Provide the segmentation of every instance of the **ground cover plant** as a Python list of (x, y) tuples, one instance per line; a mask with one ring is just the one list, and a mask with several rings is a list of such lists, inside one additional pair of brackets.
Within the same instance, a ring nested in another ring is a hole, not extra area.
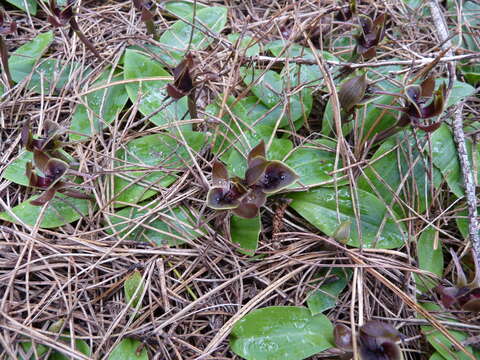
[(480, 359), (480, 241), (477, 217), (479, 161), (480, 2), (472, 0), (286, 1), (7, 0), (0, 5), (0, 359), (334, 359)]

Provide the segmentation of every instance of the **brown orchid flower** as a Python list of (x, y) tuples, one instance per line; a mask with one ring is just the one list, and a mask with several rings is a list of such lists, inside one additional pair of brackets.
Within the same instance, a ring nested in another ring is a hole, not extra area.
[(154, 6), (150, 4), (150, 6), (143, 0), (132, 0), (135, 8), (141, 13), (141, 19), (145, 24), (147, 28), (147, 33), (151, 35), (152, 35), (155, 40), (158, 40), (158, 34), (156, 33), (154, 21), (153, 22), (154, 15), (152, 11), (152, 6)]
[(480, 310), (480, 282), (479, 275), (476, 274), (475, 278), (471, 283), (467, 283), (467, 277), (463, 270), (457, 255), (454, 251), (451, 251), (452, 261), (453, 259), (458, 276), (457, 282), (455, 286), (447, 287), (440, 285), (435, 288), (440, 297), (440, 300), (445, 307), (450, 309), (459, 308), (466, 311), (479, 312)]
[[(401, 333), (389, 324), (374, 320), (370, 320), (360, 327), (357, 340), (361, 360), (399, 360), (402, 358), (400, 349), (397, 343), (402, 337)], [(353, 352), (353, 337), (350, 328), (342, 324), (337, 324), (334, 329), (334, 340), (337, 348), (349, 354)]]
[(360, 34), (356, 36), (356, 40), (357, 44), (355, 48), (355, 53), (361, 55), (364, 59), (368, 59), (372, 58), (376, 56), (376, 48), (383, 39), (385, 32), (385, 24), (387, 17), (384, 13), (373, 20), (369, 17), (364, 15), (358, 15), (358, 20), (361, 30)]
[(49, 0), (49, 7), (52, 14), (48, 16), (48, 20), (52, 26), (57, 27), (62, 27), (68, 25), (70, 26), (70, 36), (73, 31), (88, 49), (100, 60), (103, 61), (103, 58), (92, 43), (88, 39), (85, 35), (81, 30), (76, 20), (76, 15), (73, 9), (74, 0), (67, 0), (67, 5), (61, 10), (57, 5), (56, 0)]
[(253, 218), (257, 216), (260, 208), (265, 204), (267, 195), (275, 193), (287, 187), (293, 183), (298, 179), (298, 175), (291, 169), (280, 161), (266, 161), (265, 143), (261, 140), (260, 144), (251, 150), (248, 156), (248, 166), (244, 180), (237, 177), (229, 178), (226, 166), (219, 162), (214, 162), (212, 170), (212, 187), (207, 195), (207, 204), (210, 208), (220, 210), (230, 210), (238, 216), (245, 218)]

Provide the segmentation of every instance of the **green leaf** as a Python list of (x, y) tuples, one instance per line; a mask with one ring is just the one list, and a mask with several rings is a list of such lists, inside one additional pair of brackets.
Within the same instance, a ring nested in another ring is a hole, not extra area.
[(230, 234), (233, 242), (238, 244), (244, 249), (246, 254), (250, 255), (254, 254), (258, 246), (258, 241), (261, 230), (261, 224), (260, 215), (252, 219), (246, 219), (239, 217), (233, 214), (230, 220)]
[(109, 229), (107, 231), (111, 233), (115, 232), (117, 237), (135, 241), (146, 241), (154, 243), (159, 246), (172, 245), (180, 245), (186, 241), (193, 240), (201, 236), (201, 232), (195, 229), (196, 227), (195, 220), (191, 213), (186, 207), (181, 206), (171, 209), (167, 209), (163, 211), (157, 211), (146, 218), (151, 209), (140, 210), (134, 207), (127, 207), (120, 210), (111, 215), (107, 215), (113, 226), (113, 231)]
[(31, 15), (35, 16), (37, 12), (37, 4), (35, 0), (6, 0), (7, 2), (24, 11), (30, 14)]
[[(458, 104), (460, 102), (465, 98), (471, 96), (475, 93), (475, 88), (469, 84), (457, 80), (455, 81), (446, 105), (445, 109), (452, 105)], [(436, 86), (434, 87), (437, 88), (443, 83), (448, 84), (448, 79), (444, 78), (438, 78), (435, 82)]]
[[(312, 103), (311, 93), (305, 92), (301, 94), (290, 94), (291, 90), (298, 84), (298, 80), (289, 81), (284, 77), (274, 71), (270, 70), (265, 72), (264, 70), (241, 67), (240, 72), (243, 81), (247, 86), (254, 84), (251, 89), (252, 93), (262, 101), (269, 109), (279, 105), (283, 112), (284, 100), (289, 100), (289, 113), (285, 114), (294, 122), (308, 115), (311, 109)], [(291, 76), (295, 76), (294, 71)], [(282, 127), (287, 124), (281, 124)]]
[(319, 289), (311, 293), (308, 297), (307, 301), (308, 307), (312, 315), (318, 314), (335, 307), (340, 294), (346, 287), (351, 276), (351, 270), (347, 268), (331, 268), (323, 271), (318, 275), (322, 278), (326, 276), (335, 278), (333, 281), (327, 279), (326, 284), (319, 287)]
[[(197, 11), (195, 21), (195, 29), (191, 37), (192, 27), (191, 23), (187, 23), (182, 20), (178, 20), (167, 30), (163, 33), (159, 40), (160, 48), (151, 50), (156, 51), (162, 60), (166, 62), (169, 66), (174, 67), (181, 61), (187, 49), (196, 50), (202, 50), (211, 44), (215, 38), (208, 33), (218, 34), (225, 27), (227, 20), (227, 7), (208, 7)], [(185, 14), (185, 20), (192, 21), (192, 14)], [(192, 36), (192, 41), (189, 48), (189, 42)]]
[[(314, 60), (316, 59), (312, 50), (297, 43), (292, 42), (285, 40), (276, 40), (271, 42), (266, 45), (266, 50), (269, 50), (274, 56), (278, 57), (301, 58), (310, 60)], [(325, 60), (330, 61), (339, 62), (338, 58), (332, 54), (326, 51), (318, 51), (317, 55)]]
[(52, 31), (49, 32), (43, 33), (37, 36), (31, 41), (21, 46), (13, 52), (8, 61), (11, 74), (13, 80), (18, 83), (31, 74), (36, 63), (42, 56), (54, 39), (54, 35)]
[(128, 276), (124, 283), (124, 291), (127, 305), (131, 301), (132, 301), (131, 305), (134, 309), (140, 303), (142, 299), (142, 295), (144, 288), (144, 283), (142, 278), (142, 274), (137, 269), (133, 273)]
[(459, 198), (463, 197), (464, 193), (462, 177), (456, 146), (452, 133), (446, 124), (442, 124), (431, 136), (432, 159), (435, 166), (439, 169), (446, 181), (451, 191)]
[[(359, 178), (357, 184), (359, 188), (380, 197), (386, 205), (390, 206), (399, 214), (406, 213), (407, 209), (394, 197), (394, 193), (398, 191), (399, 198), (403, 200), (411, 207), (420, 213), (424, 213), (431, 202), (432, 185), (439, 186), (442, 180), (440, 172), (434, 166), (432, 175), (433, 185), (430, 176), (429, 156), (419, 153), (415, 138), (411, 131), (404, 131), (384, 141), (375, 153), (368, 165), (364, 169), (364, 173)], [(421, 148), (425, 141), (425, 137), (417, 135)]]
[[(85, 340), (80, 339), (76, 339), (75, 342), (75, 350), (89, 357), (91, 354), (91, 350), (88, 344)], [(48, 356), (48, 360), (68, 360), (72, 358), (58, 351), (53, 351), (49, 357)], [(61, 341), (66, 343), (66, 344), (70, 346), (70, 338), (68, 337), (61, 337)]]
[[(124, 148), (117, 151), (116, 158), (120, 160), (116, 162), (116, 167), (122, 167), (117, 171), (131, 179), (124, 179), (116, 176), (114, 182), (114, 191), (116, 203), (115, 206), (121, 206), (125, 204), (134, 204), (150, 197), (157, 193), (155, 190), (150, 190), (150, 186), (159, 186), (166, 187), (173, 183), (176, 179), (175, 174), (193, 162), (185, 146), (186, 145), (190, 148), (193, 154), (199, 151), (204, 144), (206, 139), (205, 133), (193, 132), (185, 132), (184, 134), (187, 144), (183, 144), (171, 135), (167, 133), (162, 133), (150, 135), (135, 139), (127, 143)], [(167, 169), (167, 171), (153, 171), (158, 168)], [(135, 180), (139, 181), (145, 185), (136, 184)], [(131, 170), (145, 169), (143, 171), (131, 171)]]
[[(246, 56), (253, 56), (258, 55), (260, 51), (260, 47), (257, 41), (250, 36), (246, 35), (243, 35), (239, 33), (232, 33), (227, 36), (227, 38), (237, 50), (240, 54), (244, 54)], [(238, 40), (240, 42), (237, 44)]]
[(84, 70), (83, 65), (77, 62), (72, 62), (68, 63), (54, 59), (46, 59), (41, 61), (38, 65), (33, 68), (32, 76), (26, 87), (38, 93), (42, 92), (47, 94), (53, 92), (58, 92), (69, 82), (72, 77), (80, 78), (90, 72), (90, 70), (87, 66)]
[[(437, 248), (434, 250), (435, 239), (438, 235), (438, 233), (435, 229), (430, 227), (422, 233), (417, 243), (417, 257), (419, 269), (428, 271), (436, 275), (441, 278), (443, 274), (443, 270), (444, 262), (441, 241), (437, 241)], [(422, 276), (415, 274), (414, 275), (417, 285), (420, 291), (424, 293), (433, 288), (438, 284), (438, 281)]]
[[(355, 217), (350, 192), (347, 187), (341, 187), (336, 190), (331, 188), (318, 188), (305, 192), (294, 193), (289, 195), (294, 201), (289, 205), (313, 225), (329, 236), (333, 235), (340, 224), (345, 221), (351, 221), (351, 237), (347, 244), (359, 248), (361, 244), (357, 230), (357, 221)], [(388, 214), (385, 205), (375, 196), (357, 188), (360, 224), (364, 248), (378, 248), (391, 249), (400, 247), (405, 243), (404, 227), (403, 223), (396, 224), (394, 219)], [(338, 203), (338, 214), (337, 211), (337, 201)]]
[(304, 359), (325, 350), (333, 347), (333, 327), (329, 319), (321, 314), (312, 316), (307, 308), (301, 307), (279, 306), (273, 306), (252, 311), (234, 325), (231, 335), (230, 345), (235, 353), (248, 360), (275, 360), (279, 359), (298, 360)]
[[(69, 135), (70, 140), (75, 141), (86, 139), (86, 137), (99, 132), (113, 122), (124, 107), (128, 99), (128, 95), (125, 87), (122, 83), (118, 85), (108, 86), (107, 88), (95, 91), (84, 96), (82, 100), (87, 105), (81, 104), (77, 105), (75, 109), (70, 127), (70, 130), (77, 132)], [(108, 84), (110, 82), (115, 82), (123, 79), (123, 75), (113, 75), (109, 81), (111, 74), (111, 69), (108, 67), (92, 85), (93, 88)], [(75, 133), (85, 134), (85, 136), (80, 135)]]
[[(88, 214), (90, 200), (70, 198), (57, 193), (54, 198), (48, 203), (47, 208), (40, 223), (40, 228), (55, 228), (75, 221)], [(41, 195), (36, 195), (14, 207), (10, 210), (25, 224), (31, 226), (35, 225), (43, 207), (31, 205), (29, 202), (39, 197)], [(0, 215), (0, 219), (15, 223), (20, 223), (16, 220), (6, 212), (2, 212)]]
[[(39, 357), (43, 356), (49, 349), (48, 347), (42, 344), (39, 344), (37, 342), (35, 348), (36, 352), (32, 351), (32, 355), (29, 360), (35, 360)], [(23, 342), (22, 341), (21, 346), (25, 352), (29, 352), (32, 347), (32, 342)], [(38, 357), (35, 356), (36, 353)], [(26, 358), (21, 358), (24, 359)]]
[[(162, 108), (157, 114), (148, 119), (157, 126), (170, 125), (171, 129), (175, 129), (174, 123), (178, 122), (182, 120), (190, 119), (190, 115), (188, 109), (187, 97), (183, 97), (164, 108), (165, 104), (168, 102), (166, 90), (166, 85), (173, 82), (173, 78), (169, 80), (144, 81), (125, 84), (129, 96), (132, 102), (136, 104), (140, 95), (139, 106), (140, 111), (144, 116), (148, 116)], [(152, 77), (172, 77), (159, 63), (144, 55), (131, 49), (127, 49), (124, 58), (125, 69), (124, 76), (126, 80), (137, 79)], [(183, 125), (182, 129), (191, 129), (191, 125)]]
[(33, 161), (33, 153), (26, 151), (24, 151), (18, 155), (18, 157), (9, 164), (2, 174), (1, 177), (5, 179), (21, 185), (27, 186), (29, 185), (29, 181), (26, 175), (26, 165), (29, 161)]
[[(171, 13), (178, 17), (186, 18), (190, 16), (191, 17), (193, 13), (194, 9), (194, 3), (190, 1), (169, 1), (164, 4), (165, 9)], [(196, 4), (197, 8), (196, 11), (206, 8), (208, 7), (198, 2)]]
[(336, 155), (334, 147), (331, 152), (325, 149), (328, 147), (313, 143), (297, 147), (288, 157), (284, 162), (293, 169), (300, 177), (300, 184), (308, 186), (314, 186), (324, 182), (334, 180), (333, 176), (329, 175), (334, 169)]
[(289, 125), (287, 117), (284, 115), (282, 115), (282, 110), (281, 106), (277, 106), (271, 109), (266, 106), (255, 96), (248, 96), (238, 101), (238, 105), (242, 106), (244, 108), (244, 112), (239, 114), (246, 123), (250, 124), (255, 127), (258, 125), (267, 127), (273, 130), (275, 127), (277, 122), (280, 121), (279, 128), (284, 127)]
[(148, 354), (146, 349), (140, 341), (129, 338), (125, 338), (117, 345), (109, 355), (108, 360), (148, 360)]
[[(449, 360), (464, 360), (471, 359), (465, 353), (460, 351), (456, 351), (456, 348), (442, 333), (431, 326), (421, 326), (421, 330), (426, 336), (427, 341), (431, 344), (436, 351), (442, 355), (444, 359)], [(448, 332), (453, 336), (461, 343), (469, 337), (467, 333), (459, 331), (449, 330)], [(431, 303), (425, 303), (421, 306), (430, 311), (443, 311), (437, 304)], [(472, 346), (466, 346), (465, 349), (471, 353), (472, 353)]]

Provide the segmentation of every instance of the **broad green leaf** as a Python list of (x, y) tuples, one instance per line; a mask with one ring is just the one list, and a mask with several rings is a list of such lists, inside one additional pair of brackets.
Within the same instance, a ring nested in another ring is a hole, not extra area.
[(31, 15), (35, 16), (37, 12), (37, 4), (35, 0), (6, 0), (7, 2), (24, 11), (30, 14)]
[[(119, 149), (116, 154), (116, 158), (120, 160), (116, 162), (117, 172), (131, 179), (125, 179), (115, 176), (114, 185), (114, 190), (116, 206), (137, 203), (154, 195), (157, 191), (149, 189), (152, 186), (161, 186), (166, 187), (173, 183), (176, 179), (175, 174), (193, 162), (192, 161), (185, 145), (178, 141), (174, 136), (167, 133), (159, 133), (135, 139), (127, 143), (124, 148)], [(206, 137), (205, 133), (195, 132), (185, 132), (184, 134), (187, 145), (191, 150), (194, 156), (201, 148), (205, 142)], [(158, 168), (166, 169), (166, 171), (157, 171)], [(140, 182), (145, 185), (138, 184), (136, 180)], [(131, 171), (142, 169), (144, 171)]]
[(26, 165), (28, 161), (33, 161), (33, 153), (26, 151), (22, 151), (18, 156), (18, 157), (9, 164), (2, 174), (1, 177), (5, 179), (21, 185), (27, 186), (29, 185), (29, 181), (26, 175)]
[(334, 147), (331, 151), (326, 150), (328, 147), (313, 143), (297, 147), (288, 157), (284, 162), (293, 169), (300, 177), (299, 181), (302, 185), (313, 186), (328, 181), (333, 180), (333, 176), (329, 175), (334, 169), (335, 160), (336, 156)]
[[(69, 135), (70, 140), (74, 141), (86, 139), (86, 137), (99, 132), (115, 120), (124, 107), (128, 99), (128, 95), (124, 84), (109, 86), (106, 88), (87, 94), (82, 100), (86, 105), (82, 104), (78, 104), (75, 109), (70, 127), (70, 130), (77, 132)], [(108, 84), (110, 82), (115, 82), (123, 79), (122, 75), (113, 75), (110, 80), (111, 70), (108, 67), (92, 85), (93, 88)], [(84, 134), (85, 136), (79, 135)]]
[[(42, 344), (40, 344), (36, 343), (35, 350), (36, 348), (36, 352), (32, 351), (32, 355), (29, 359), (31, 360), (35, 360), (36, 358), (35, 354), (39, 357), (43, 356), (49, 349), (48, 347)], [(32, 342), (23, 342), (22, 341), (21, 346), (26, 353), (32, 348)], [(27, 359), (22, 357), (23, 360)]]
[[(442, 333), (431, 326), (421, 326), (422, 333), (426, 335), (426, 339), (433, 347), (436, 351), (442, 355), (444, 359), (449, 360), (466, 360), (471, 358), (466, 353), (461, 351), (457, 351), (456, 348)], [(467, 333), (453, 330), (449, 330), (448, 332), (457, 339), (460, 343), (464, 341), (469, 337)], [(421, 306), (430, 311), (443, 311), (437, 304), (431, 303), (426, 303)], [(472, 346), (467, 346), (464, 348), (472, 354)]]
[(258, 55), (260, 51), (260, 47), (258, 42), (250, 36), (246, 35), (242, 36), (242, 34), (238, 33), (232, 33), (227, 36), (227, 39), (231, 42), (234, 47), (238, 49), (239, 53), (248, 56), (253, 56)]
[[(194, 2), (190, 1), (168, 1), (164, 3), (165, 9), (176, 16), (179, 17), (185, 18), (189, 16), (191, 17), (194, 11)], [(196, 4), (197, 8), (196, 11), (197, 11), (208, 7), (198, 2)]]
[[(358, 134), (362, 133), (362, 139), (366, 138), (371, 139), (376, 134), (393, 126), (397, 121), (397, 116), (398, 114), (391, 111), (376, 106), (376, 104), (391, 105), (395, 105), (396, 103), (394, 97), (389, 95), (381, 95), (373, 101), (364, 106), (360, 107), (357, 111), (359, 126)], [(349, 123), (348, 125), (353, 125), (353, 123)]]
[[(293, 58), (297, 57), (310, 60), (314, 60), (316, 59), (312, 50), (297, 43), (292, 42), (285, 40), (274, 40), (266, 45), (266, 50), (269, 50), (274, 56), (279, 57), (286, 57)], [(338, 58), (332, 54), (326, 51), (318, 51), (317, 55), (321, 57), (325, 60), (330, 61), (339, 62)]]
[(21, 46), (13, 52), (8, 61), (11, 74), (13, 80), (18, 83), (31, 74), (35, 65), (53, 41), (54, 37), (53, 31), (48, 31), (50, 32), (43, 33), (37, 36), (31, 41)]
[[(196, 226), (194, 217), (186, 207), (179, 207), (156, 212), (148, 217), (145, 217), (152, 209), (139, 210), (134, 207), (126, 207), (108, 216), (113, 226), (113, 230), (119, 238), (124, 238), (128, 240), (145, 241), (154, 243), (159, 246), (172, 245), (179, 245), (185, 242), (185, 240), (193, 240), (201, 235), (201, 231), (195, 230)], [(109, 228), (108, 232), (113, 233)]]
[(238, 104), (245, 109), (244, 114), (245, 118), (241, 118), (247, 123), (255, 127), (257, 125), (268, 127), (273, 130), (278, 122), (280, 121), (278, 128), (288, 126), (288, 120), (286, 116), (282, 114), (282, 106), (275, 106), (274, 108), (270, 109), (266, 106), (255, 96), (249, 96), (239, 100)]
[[(188, 111), (187, 97), (184, 97), (172, 103), (166, 107), (164, 106), (171, 100), (167, 98), (166, 85), (173, 82), (171, 75), (156, 61), (134, 50), (127, 49), (125, 55), (124, 61), (125, 67), (124, 76), (126, 80), (154, 77), (170, 77), (171, 80), (140, 81), (126, 84), (126, 89), (131, 100), (135, 105), (139, 100), (139, 107), (140, 111), (144, 116), (148, 116), (162, 108), (157, 114), (148, 119), (158, 126), (170, 125), (169, 130), (176, 130), (175, 123), (184, 120), (190, 119), (190, 115)], [(181, 129), (191, 129), (191, 125), (183, 125)]]
[[(91, 354), (91, 350), (88, 344), (85, 340), (80, 339), (76, 339), (75, 342), (75, 350), (85, 355), (90, 356)], [(72, 358), (58, 351), (53, 351), (49, 357), (48, 356), (48, 360), (68, 360)], [(70, 346), (70, 338), (68, 337), (61, 337), (61, 341), (65, 343)]]
[(351, 276), (351, 270), (347, 268), (332, 268), (330, 272), (328, 268), (319, 274), (321, 278), (327, 277), (333, 277), (333, 279), (327, 279), (325, 284), (319, 287), (319, 289), (311, 293), (308, 297), (307, 301), (308, 307), (312, 315), (318, 314), (335, 307), (335, 306), (338, 301), (338, 297), (345, 288), (346, 287)]
[(80, 78), (91, 71), (88, 67), (83, 69), (82, 64), (75, 62), (66, 63), (55, 59), (46, 59), (41, 61), (38, 65), (33, 68), (33, 73), (31, 79), (27, 85), (28, 88), (38, 93), (42, 92), (47, 94), (53, 92), (58, 92), (69, 82), (72, 77)]
[[(311, 112), (312, 100), (311, 94), (307, 92), (291, 94), (293, 88), (298, 84), (298, 80), (292, 79), (289, 81), (284, 77), (272, 70), (267, 71), (241, 67), (240, 72), (243, 82), (247, 85), (254, 84), (251, 89), (252, 93), (262, 101), (269, 109), (279, 105), (282, 110), (285, 105), (284, 100), (289, 100), (289, 112), (286, 113), (287, 119), (289, 118), (294, 122), (306, 116)], [(281, 127), (287, 124), (280, 124)]]
[(318, 188), (305, 192), (293, 193), (288, 196), (294, 201), (289, 205), (297, 211), (300, 215), (327, 235), (332, 237), (340, 224), (345, 221), (351, 221), (351, 237), (347, 244), (358, 248), (362, 243), (364, 248), (378, 248), (391, 249), (400, 247), (405, 243), (404, 227), (403, 223), (396, 223), (387, 212), (385, 205), (375, 196), (357, 188), (360, 227), (362, 232), (362, 241), (360, 241), (350, 193), (348, 187), (341, 187), (336, 190), (332, 188)]
[(446, 124), (442, 124), (431, 136), (432, 159), (435, 166), (439, 169), (446, 181), (451, 191), (458, 197), (463, 197), (464, 193), (462, 175), (455, 143), (452, 133)]
[[(423, 154), (419, 155), (416, 139), (410, 131), (403, 131), (386, 140), (375, 153), (368, 165), (364, 169), (364, 173), (358, 179), (358, 187), (378, 196), (388, 205), (400, 214), (408, 210), (394, 197), (394, 193), (398, 191), (399, 198), (403, 200), (412, 208), (423, 214), (432, 201), (431, 196), (434, 184), (437, 188), (441, 184), (442, 178), (440, 172), (434, 166), (431, 180), (430, 175), (429, 156)], [(420, 148), (425, 142), (425, 138), (418, 135)]]
[(148, 360), (148, 353), (145, 347), (140, 341), (129, 338), (124, 338), (120, 343), (116, 345), (116, 346), (110, 354), (107, 360)]
[(436, 352), (432, 354), (429, 358), (429, 360), (445, 360), (445, 359), (440, 353)]
[(234, 325), (231, 335), (230, 344), (233, 351), (238, 355), (248, 360), (276, 360), (280, 359), (301, 360), (325, 350), (333, 347), (333, 327), (329, 319), (321, 314), (312, 316), (307, 308), (303, 307), (279, 306), (273, 306), (252, 311)]
[[(434, 248), (435, 243), (435, 239), (438, 234), (436, 230), (430, 227), (421, 234), (417, 243), (417, 257), (419, 269), (428, 271), (442, 278), (443, 272), (444, 260), (443, 258), (442, 245), (441, 241), (438, 241), (437, 248)], [(418, 289), (424, 293), (433, 288), (439, 283), (435, 280), (414, 274)]]
[[(163, 33), (159, 39), (160, 47), (152, 50), (156, 51), (162, 60), (166, 62), (169, 66), (175, 67), (182, 59), (187, 49), (196, 50), (204, 49), (212, 43), (215, 38), (208, 33), (218, 34), (225, 27), (227, 20), (227, 7), (207, 7), (196, 12), (195, 25), (192, 37), (192, 25), (183, 20), (179, 20)], [(185, 20), (192, 21), (192, 14), (185, 14)], [(190, 38), (192, 38), (190, 45), (189, 44)]]
[[(47, 208), (40, 223), (40, 228), (55, 228), (75, 221), (88, 214), (90, 200), (71, 198), (57, 193), (54, 198), (48, 203)], [(35, 225), (43, 207), (31, 205), (30, 201), (39, 197), (41, 195), (37, 195), (12, 208), (11, 210), (24, 224), (31, 226)], [(0, 219), (15, 223), (19, 222), (6, 212), (2, 212), (0, 215)]]
[(250, 255), (254, 254), (258, 246), (258, 241), (261, 230), (261, 224), (260, 215), (252, 219), (246, 219), (239, 217), (233, 214), (230, 220), (230, 232), (231, 238), (233, 242), (239, 244), (242, 249), (245, 249), (245, 253)]
[(352, 35), (346, 35), (341, 34), (332, 37), (332, 47), (334, 51), (330, 51), (334, 54), (337, 54), (338, 58), (344, 61), (352, 61), (352, 55), (355, 45), (355, 41)]
[(128, 305), (132, 300), (131, 307), (135, 308), (139, 303), (142, 299), (142, 295), (144, 287), (144, 283), (142, 278), (142, 274), (137, 270), (136, 270), (127, 277), (124, 283), (125, 300)]
[[(448, 108), (449, 106), (457, 104), (467, 97), (472, 96), (475, 92), (475, 88), (469, 84), (456, 80), (458, 81), (455, 81), (446, 105), (445, 108)], [(440, 78), (435, 80), (436, 88), (437, 88), (443, 83), (448, 84), (448, 79), (444, 78)]]

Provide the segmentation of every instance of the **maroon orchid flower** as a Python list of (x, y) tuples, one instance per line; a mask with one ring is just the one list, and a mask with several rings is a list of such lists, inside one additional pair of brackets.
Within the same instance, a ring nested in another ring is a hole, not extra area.
[(263, 141), (258, 145), (252, 149), (248, 156), (248, 165), (246, 173), (246, 179), (234, 178), (229, 178), (226, 166), (219, 162), (214, 162), (212, 170), (212, 187), (207, 195), (207, 204), (210, 208), (220, 210), (230, 210), (238, 216), (245, 218), (253, 218), (257, 216), (260, 208), (265, 204), (267, 195), (275, 193), (287, 187), (293, 183), (298, 179), (298, 175), (291, 169), (280, 161), (266, 161), (265, 143)]
[(364, 15), (358, 15), (358, 20), (361, 30), (360, 34), (356, 38), (357, 46), (356, 44), (355, 52), (360, 55), (365, 59), (369, 59), (376, 56), (376, 48), (383, 38), (385, 33), (385, 23), (387, 18), (384, 13), (373, 20), (369, 17)]
[(147, 29), (147, 33), (153, 36), (154, 40), (158, 40), (158, 35), (155, 29), (153, 9), (153, 3), (148, 4), (143, 0), (132, 0), (135, 8), (139, 11), (141, 15), (141, 19), (145, 24)]
[[(357, 344), (360, 354), (361, 360), (399, 360), (402, 358), (401, 351), (397, 343), (402, 337), (401, 333), (389, 324), (378, 321), (372, 320), (365, 323), (359, 330), (357, 340)], [(346, 326), (342, 324), (337, 324), (334, 329), (334, 340), (337, 348), (342, 350), (347, 353), (352, 353), (353, 349), (353, 337), (350, 329)]]
[(63, 143), (59, 140), (62, 133), (62, 130), (59, 125), (52, 121), (48, 120), (45, 123), (43, 130), (44, 135), (38, 139), (34, 139), (31, 131), (29, 122), (26, 123), (22, 129), (21, 136), (21, 141), (23, 146), (25, 146), (26, 150), (32, 152), (36, 150), (51, 152), (56, 150), (62, 147)]
[(440, 300), (445, 307), (451, 309), (459, 308), (466, 311), (479, 312), (480, 310), (480, 281), (477, 274), (471, 283), (467, 283), (467, 278), (463, 270), (459, 260), (455, 252), (451, 251), (452, 259), (454, 262), (458, 276), (457, 282), (455, 286), (447, 287), (440, 285), (435, 288), (440, 297)]
[(103, 61), (102, 57), (95, 47), (88, 39), (82, 31), (76, 20), (76, 15), (73, 9), (74, 0), (67, 0), (67, 5), (61, 10), (57, 5), (56, 0), (49, 0), (49, 6), (51, 14), (48, 16), (48, 20), (52, 26), (57, 27), (63, 27), (69, 24), (70, 28), (70, 36), (74, 32), (83, 43), (99, 60)]
[(191, 69), (193, 66), (193, 56), (191, 53), (187, 53), (181, 63), (173, 70), (174, 80), (174, 84), (167, 84), (167, 92), (169, 96), (176, 100), (177, 100), (189, 94), (192, 90), (194, 86), (193, 81), (191, 75)]

